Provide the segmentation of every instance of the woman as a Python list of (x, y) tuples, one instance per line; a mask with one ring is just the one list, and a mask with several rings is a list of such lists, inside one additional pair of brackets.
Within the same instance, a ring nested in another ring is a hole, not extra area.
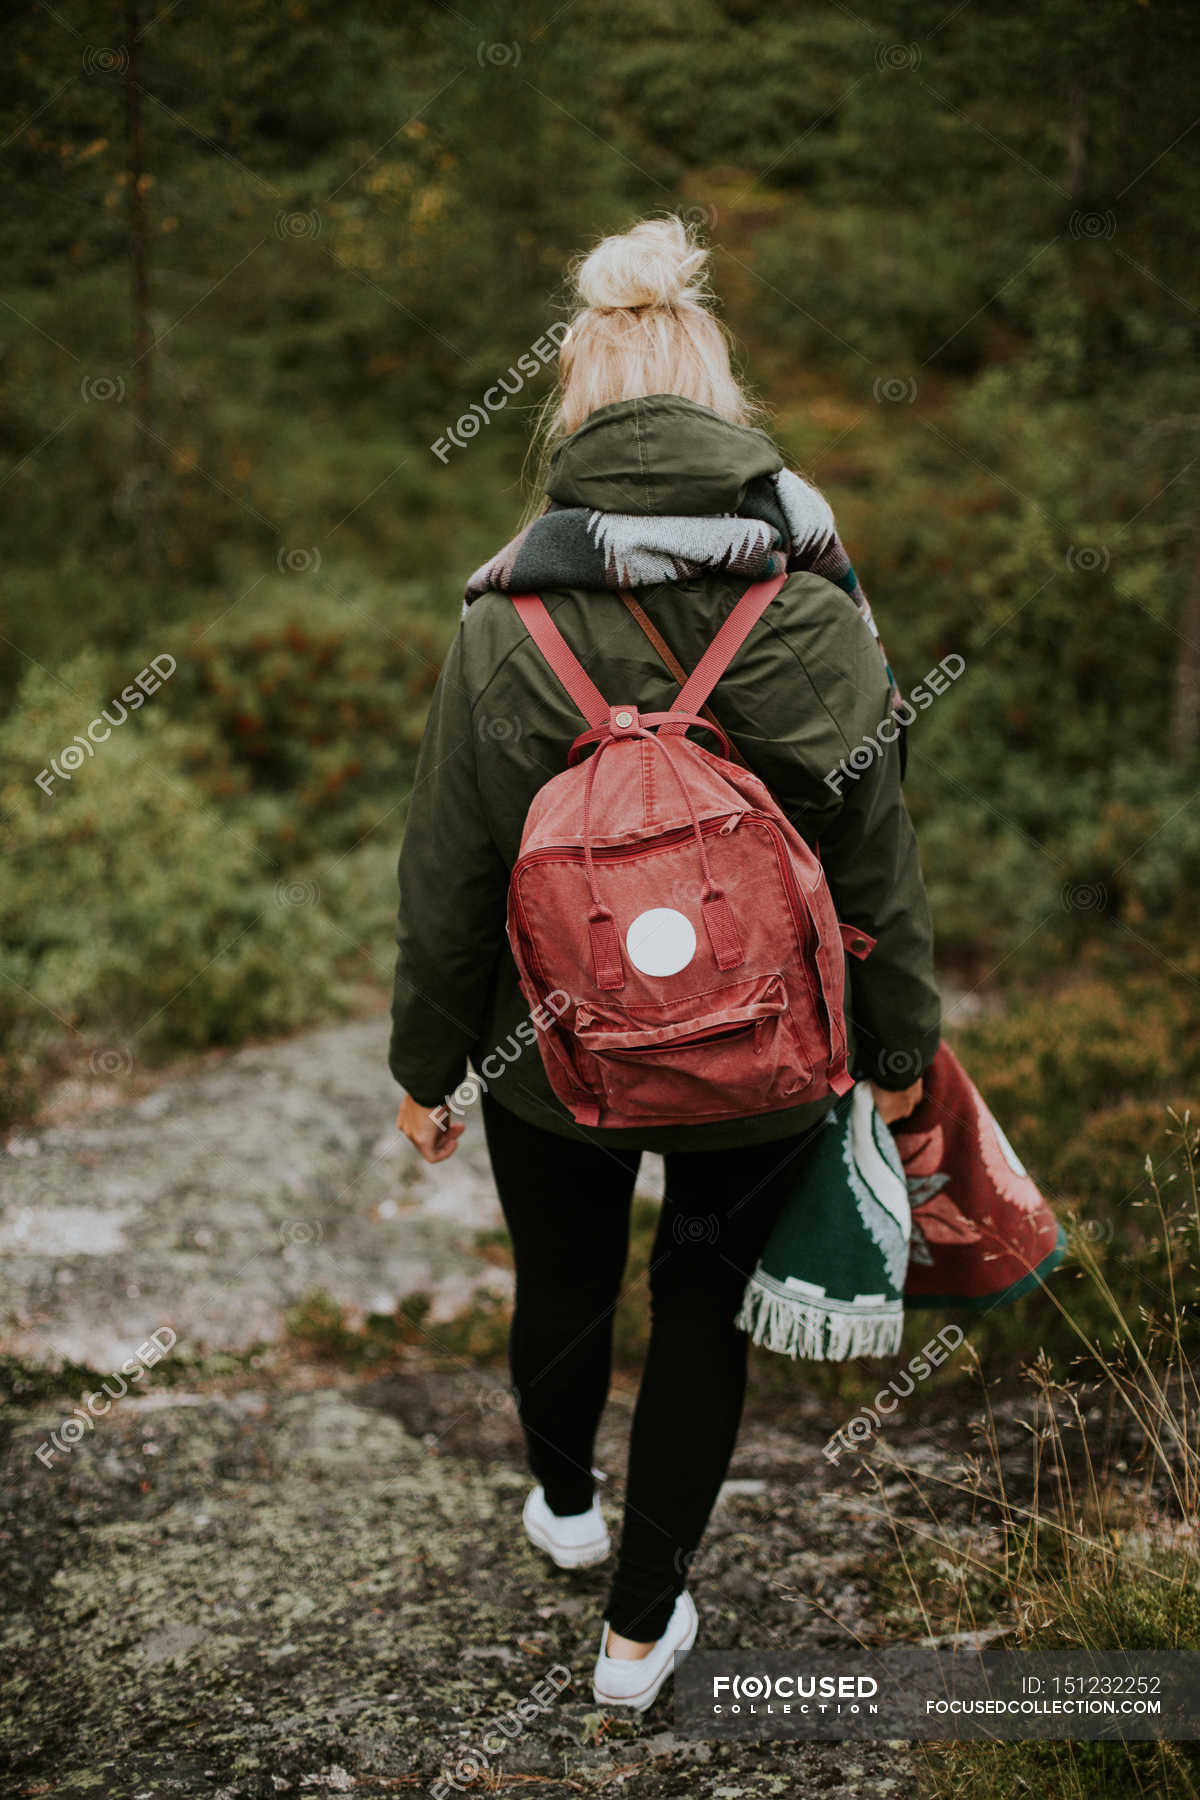
[(869, 1080), (886, 1121), (910, 1112), (940, 1037), (929, 914), (901, 786), (893, 684), (866, 606), (821, 494), (787, 470), (731, 372), (727, 341), (706, 300), (705, 255), (674, 218), (601, 241), (576, 272), (581, 303), (561, 348), (545, 512), (477, 574), (430, 707), (399, 864), (400, 904), (390, 1069), (405, 1090), (400, 1126), (430, 1163), (454, 1154), (463, 1126), (455, 1094), (470, 1062), (483, 1078), (483, 1126), (517, 1269), (510, 1370), (536, 1485), (525, 1504), (525, 1531), (561, 1568), (601, 1561), (610, 1547), (594, 1484), (593, 1445), (609, 1385), (612, 1317), (626, 1259), (630, 1205), (643, 1150), (665, 1155), (665, 1196), (650, 1268), (651, 1335), (633, 1420), (621, 1545), (604, 1616), (593, 1687), (600, 1703), (645, 1709), (697, 1629), (685, 1577), (730, 1463), (742, 1411), (748, 1339), (733, 1323), (744, 1288), (832, 1097), (745, 1118), (656, 1130), (580, 1128), (549, 1087), (505, 935), (507, 885), (532, 797), (565, 763), (583, 721), (525, 630), (506, 592), (538, 592), (601, 693), (652, 711), (669, 707), (680, 685), (619, 594), (630, 587), (676, 661), (690, 671), (749, 582), (787, 570), (788, 578), (715, 687), (713, 709), (737, 751), (820, 855), (840, 918), (877, 938), (872, 955), (848, 968), (847, 1024), (856, 1078)]

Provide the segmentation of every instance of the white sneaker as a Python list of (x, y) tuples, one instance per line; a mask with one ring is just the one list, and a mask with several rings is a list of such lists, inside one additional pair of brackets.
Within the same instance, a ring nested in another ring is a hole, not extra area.
[(629, 1707), (641, 1713), (650, 1707), (673, 1668), (674, 1654), (685, 1655), (694, 1644), (698, 1628), (698, 1616), (690, 1595), (685, 1589), (678, 1597), (666, 1630), (643, 1659), (610, 1658), (606, 1653), (609, 1627), (606, 1620), (603, 1624), (600, 1651), (594, 1668), (593, 1697), (601, 1705)]
[(609, 1555), (611, 1540), (599, 1504), (598, 1497), (594, 1497), (591, 1507), (583, 1513), (561, 1516), (553, 1513), (546, 1502), (543, 1487), (539, 1484), (528, 1495), (523, 1511), (523, 1522), (526, 1533), (534, 1545), (549, 1554), (557, 1566), (564, 1569), (584, 1568), (603, 1561)]

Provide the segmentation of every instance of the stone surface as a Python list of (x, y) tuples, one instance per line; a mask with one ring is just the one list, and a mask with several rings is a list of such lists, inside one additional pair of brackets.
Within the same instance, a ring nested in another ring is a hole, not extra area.
[[(0, 1792), (154, 1799), (220, 1793), (237, 1800), (322, 1790), (371, 1795), (424, 1790), (452, 1775), (470, 1792), (661, 1796), (714, 1792), (843, 1800), (911, 1792), (906, 1751), (885, 1745), (720, 1745), (674, 1738), (669, 1690), (645, 1718), (608, 1721), (589, 1693), (607, 1572), (560, 1573), (524, 1540), (518, 1517), (528, 1484), (512, 1414), (480, 1402), (480, 1377), (440, 1370), (393, 1380), (310, 1390), (185, 1395), (126, 1401), (48, 1470), (35, 1455), (60, 1416), (45, 1406), (11, 1430), (3, 1463), (7, 1499), (0, 1650), (7, 1665), (0, 1728), (9, 1763)], [(833, 1546), (884, 1547), (886, 1529), (864, 1527), (857, 1495), (822, 1476), (811, 1445), (756, 1480), (762, 1491), (726, 1497), (691, 1576), (709, 1645), (832, 1645), (864, 1623), (865, 1594), (850, 1564), (829, 1560)], [(629, 1398), (615, 1397), (599, 1453), (610, 1470), (604, 1506), (616, 1527)], [(497, 1744), (499, 1721), (553, 1669), (564, 1686), (545, 1711)]]
[(386, 1028), (376, 1019), (233, 1055), (213, 1070), (165, 1083), (140, 1099), (39, 1130), (23, 1129), (0, 1159), (0, 1341), (14, 1353), (36, 1361), (76, 1360), (98, 1369), (117, 1368), (151, 1330), (168, 1325), (191, 1351), (241, 1350), (276, 1337), (287, 1306), (320, 1288), (353, 1309), (390, 1310), (398, 1296), (421, 1289), (435, 1296), (435, 1317), (454, 1312), (482, 1285), (504, 1292), (510, 1277), (468, 1254), (475, 1232), (501, 1223), (477, 1118), (452, 1162), (436, 1171), (421, 1162), (393, 1126), (399, 1092), (386, 1069)]
[[(6, 1413), (0, 1432), (6, 1505), (0, 1548), (0, 1793), (166, 1800), (166, 1796), (397, 1795), (455, 1779), (444, 1791), (563, 1795), (867, 1798), (912, 1792), (908, 1752), (890, 1745), (722, 1745), (675, 1738), (668, 1692), (645, 1718), (608, 1717), (591, 1701), (590, 1678), (608, 1580), (604, 1569), (564, 1575), (527, 1543), (518, 1524), (529, 1477), (503, 1369), (436, 1364), (414, 1349), (397, 1372), (362, 1379), (267, 1352), (268, 1377), (249, 1367), (186, 1392), (154, 1371), (96, 1418), (73, 1392)], [(482, 1288), (504, 1294), (510, 1278), (474, 1241), (501, 1223), (476, 1117), (451, 1164), (429, 1170), (396, 1135), (383, 1023), (376, 1019), (241, 1053), (129, 1100), (15, 1135), (0, 1161), (1, 1346), (30, 1363), (114, 1370), (164, 1324), (196, 1357), (275, 1343), (288, 1305), (318, 1288), (362, 1315), (422, 1289), (444, 1318)], [(709, 1532), (690, 1574), (705, 1643), (715, 1647), (836, 1644), (873, 1628), (868, 1561), (888, 1551), (891, 1528), (862, 1491), (819, 1455), (833, 1421), (800, 1396), (783, 1428), (769, 1411), (750, 1418)], [(610, 1523), (618, 1527), (631, 1394), (627, 1380), (616, 1386), (596, 1451)], [(479, 1762), (479, 1741), (553, 1669), (567, 1682), (546, 1710)], [(662, 1165), (646, 1159), (643, 1192), (659, 1191)]]
[[(511, 1292), (511, 1274), (472, 1254), (475, 1233), (502, 1226), (477, 1112), (472, 1112), (456, 1157), (435, 1169), (425, 1165), (394, 1127), (399, 1091), (386, 1068), (386, 1025), (378, 1018), (236, 1053), (210, 1071), (167, 1081), (142, 1097), (39, 1129), (21, 1128), (0, 1151), (0, 1345), (35, 1362), (79, 1361), (99, 1370), (118, 1368), (150, 1331), (166, 1324), (191, 1351), (242, 1350), (277, 1337), (286, 1307), (318, 1288), (355, 1311), (391, 1311), (400, 1295), (429, 1292), (435, 1319), (459, 1311), (479, 1288)], [(661, 1195), (662, 1159), (646, 1157), (640, 1191)]]

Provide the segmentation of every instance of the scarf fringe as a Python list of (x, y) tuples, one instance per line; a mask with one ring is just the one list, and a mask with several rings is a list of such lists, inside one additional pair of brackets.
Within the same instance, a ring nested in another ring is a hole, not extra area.
[(867, 1309), (857, 1312), (831, 1312), (817, 1305), (773, 1294), (752, 1281), (748, 1284), (734, 1325), (747, 1332), (751, 1339), (769, 1350), (807, 1360), (840, 1361), (862, 1356), (894, 1355), (901, 1346), (904, 1320), (901, 1308), (885, 1312)]

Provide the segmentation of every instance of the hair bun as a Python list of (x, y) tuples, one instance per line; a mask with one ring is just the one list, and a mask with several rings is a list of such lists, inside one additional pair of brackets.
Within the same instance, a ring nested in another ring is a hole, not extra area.
[(576, 287), (585, 305), (599, 309), (665, 307), (700, 300), (705, 292), (704, 275), (709, 253), (695, 243), (681, 219), (674, 217), (643, 221), (625, 233), (604, 238), (583, 260), (576, 271)]

